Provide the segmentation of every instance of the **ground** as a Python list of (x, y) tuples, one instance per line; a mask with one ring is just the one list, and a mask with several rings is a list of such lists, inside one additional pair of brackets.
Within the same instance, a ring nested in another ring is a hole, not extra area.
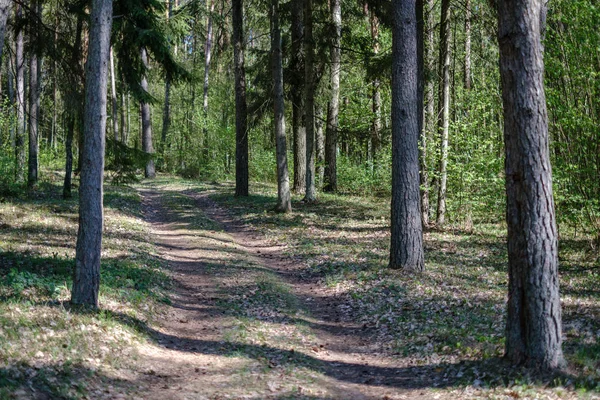
[[(549, 376), (511, 368), (501, 361), (506, 280), (502, 225), (493, 224), (480, 231), (473, 228), (426, 233), (427, 273), (413, 278), (385, 268), (389, 208), (383, 201), (324, 195), (317, 204), (294, 203), (295, 212), (289, 216), (271, 212), (272, 187), (257, 185), (250, 199), (232, 197), (231, 185), (203, 184), (164, 176), (137, 186), (108, 192), (106, 241), (103, 256), (107, 263), (100, 314), (68, 308), (68, 286), (42, 281), (42, 273), (68, 267), (73, 245), (65, 242), (74, 233), (74, 207), (41, 199), (6, 202), (0, 212), (2, 219), (2, 260), (4, 289), (0, 314), (0, 346), (0, 398), (281, 399), (339, 399), (598, 398), (600, 320), (595, 251), (585, 239), (573, 241), (562, 253), (566, 350), (570, 363), (569, 370)], [(42, 207), (58, 215), (32, 217), (32, 210)], [(8, 218), (15, 210), (24, 216)], [(12, 231), (21, 229), (27, 239)], [(55, 249), (66, 248), (64, 257)]]

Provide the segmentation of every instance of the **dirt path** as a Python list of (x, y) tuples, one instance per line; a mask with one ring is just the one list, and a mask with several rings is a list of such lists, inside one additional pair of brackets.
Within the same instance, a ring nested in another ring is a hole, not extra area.
[(379, 399), (432, 398), (431, 378), (424, 370), (401, 364), (397, 359), (381, 353), (370, 339), (372, 331), (351, 322), (344, 310), (344, 304), (334, 296), (331, 289), (323, 287), (303, 274), (302, 262), (283, 256), (284, 244), (273, 246), (253, 229), (242, 225), (210, 199), (206, 193), (168, 191), (164, 188), (151, 187), (142, 191), (145, 218), (149, 221), (161, 255), (170, 265), (175, 283), (170, 306), (157, 327), (150, 328), (156, 342), (141, 349), (137, 396), (146, 399)]

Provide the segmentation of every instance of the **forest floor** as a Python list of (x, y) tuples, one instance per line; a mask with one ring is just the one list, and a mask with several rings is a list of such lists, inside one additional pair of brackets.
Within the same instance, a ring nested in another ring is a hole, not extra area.
[(540, 376), (534, 372), (512, 369), (501, 362), (506, 285), (504, 233), (501, 225), (483, 225), (425, 233), (428, 273), (412, 278), (386, 268), (389, 222), (387, 201), (355, 197), (322, 195), (317, 205), (294, 202), (294, 213), (287, 215), (272, 213), (273, 187), (255, 184), (250, 198), (233, 198), (231, 185), (201, 184), (166, 176), (129, 188), (108, 188), (101, 307), (99, 314), (69, 308), (68, 277), (76, 229), (76, 203), (52, 200), (53, 185), (45, 186), (46, 193), (0, 202), (0, 398), (265, 399), (427, 399), (600, 398), (600, 303), (597, 244), (585, 235), (561, 241), (561, 276), (568, 371), (558, 375)]

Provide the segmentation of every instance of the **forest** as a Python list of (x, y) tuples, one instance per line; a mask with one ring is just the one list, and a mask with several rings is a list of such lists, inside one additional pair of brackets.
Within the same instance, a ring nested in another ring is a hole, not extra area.
[(600, 399), (600, 1), (589, 0), (0, 0), (0, 399)]

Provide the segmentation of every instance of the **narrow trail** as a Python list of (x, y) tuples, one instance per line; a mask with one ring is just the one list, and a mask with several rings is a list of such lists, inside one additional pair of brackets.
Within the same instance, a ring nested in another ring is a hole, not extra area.
[[(344, 305), (326, 288), (305, 274), (302, 262), (284, 255), (285, 244), (272, 245), (253, 228), (240, 223), (227, 211), (210, 199), (208, 193), (189, 191), (178, 193), (153, 186), (142, 190), (144, 217), (150, 224), (160, 255), (169, 265), (174, 281), (170, 306), (156, 327), (149, 328), (157, 345), (149, 344), (140, 349), (140, 374), (137, 396), (146, 399), (393, 399), (432, 398), (430, 378), (420, 369), (404, 366), (396, 358), (380, 353), (370, 340), (370, 330), (346, 320), (347, 316), (342, 312)], [(291, 302), (298, 305), (298, 311), (285, 316), (282, 312), (259, 312), (257, 318), (252, 317), (255, 309), (263, 310), (253, 305), (236, 313), (236, 302), (246, 304), (249, 296), (260, 295), (267, 282), (271, 285), (284, 285)]]

